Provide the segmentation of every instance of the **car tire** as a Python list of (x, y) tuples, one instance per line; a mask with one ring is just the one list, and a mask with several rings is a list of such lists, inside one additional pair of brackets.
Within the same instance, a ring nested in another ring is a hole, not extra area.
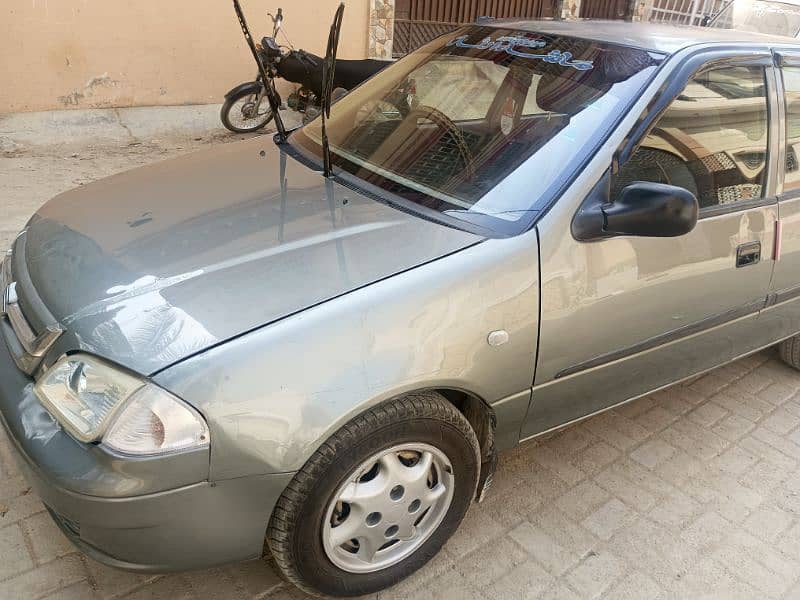
[[(475, 434), (466, 418), (442, 396), (433, 392), (421, 392), (381, 404), (352, 419), (326, 441), (297, 473), (278, 501), (267, 530), (267, 545), (286, 579), (308, 593), (343, 597), (369, 594), (393, 585), (420, 568), (433, 558), (459, 526), (475, 495), (480, 466), (480, 450)], [(338, 539), (357, 531), (366, 535), (351, 538), (339, 546)], [(400, 536), (399, 530), (407, 533), (404, 540), (392, 540), (390, 534)]]
[[(225, 128), (234, 133), (251, 133), (259, 130), (266, 126), (274, 117), (272, 111), (265, 113), (259, 118), (254, 118), (245, 126), (240, 126), (234, 123), (233, 117), (236, 111), (237, 103), (250, 96), (256, 96), (251, 90), (242, 90), (237, 93), (225, 99), (220, 111), (220, 118)], [(269, 104), (266, 98), (261, 101)]]
[(781, 342), (778, 347), (780, 356), (783, 361), (790, 366), (800, 371), (800, 335), (798, 335), (787, 339)]

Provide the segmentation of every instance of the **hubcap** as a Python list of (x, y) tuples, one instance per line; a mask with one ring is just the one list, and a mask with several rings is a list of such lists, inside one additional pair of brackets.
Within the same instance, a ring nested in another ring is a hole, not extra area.
[(399, 445), (380, 452), (360, 464), (337, 490), (327, 508), (322, 532), (324, 549), (329, 559), (338, 567), (348, 572), (361, 573), (378, 571), (398, 563), (416, 551), (435, 531), (448, 511), (453, 497), (454, 480), (451, 462), (443, 452), (429, 444), (416, 443)]

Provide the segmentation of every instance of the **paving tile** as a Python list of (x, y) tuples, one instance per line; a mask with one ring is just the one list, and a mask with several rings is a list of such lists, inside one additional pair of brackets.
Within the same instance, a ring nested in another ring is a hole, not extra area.
[(677, 486), (652, 472), (629, 455), (623, 457), (610, 466), (608, 470), (623, 475), (638, 485), (657, 496), (668, 496), (676, 492)]
[(22, 529), (16, 524), (0, 529), (0, 580), (16, 575), (33, 567), (34, 563), (26, 544)]
[(567, 456), (571, 456), (593, 444), (597, 441), (597, 436), (591, 433), (582, 425), (578, 425), (564, 430), (546, 442), (547, 446), (557, 453)]
[(738, 477), (738, 481), (746, 486), (759, 491), (763, 494), (769, 494), (787, 478), (790, 472), (778, 469), (771, 463), (767, 461), (761, 460), (747, 471)]
[(124, 596), (124, 600), (186, 600), (192, 598), (194, 594), (192, 590), (187, 576), (176, 574), (161, 577), (151, 582), (147, 583)]
[[(85, 570), (77, 555), (70, 555), (55, 560), (7, 579), (0, 581), (0, 598), (18, 600), (31, 598), (35, 599), (49, 594), (57, 596), (60, 591), (86, 578)], [(0, 540), (0, 548), (8, 549)]]
[(710, 466), (731, 475), (739, 475), (754, 466), (760, 460), (757, 456), (738, 446), (733, 446), (711, 461)]
[(18, 496), (0, 501), (0, 527), (16, 523), (32, 515), (46, 511), (39, 497), (32, 493), (27, 493)]
[(274, 589), (277, 586), (281, 584), (284, 580), (278, 576), (275, 570), (274, 564), (266, 560), (257, 560), (225, 567), (215, 572), (219, 572), (221, 576), (235, 582), (237, 586), (247, 595), (259, 595)]
[(456, 559), (462, 557), (480, 547), (484, 547), (493, 540), (500, 537), (505, 533), (505, 529), (502, 525), (492, 518), (490, 514), (480, 506), (474, 506), (467, 514), (460, 527), (447, 543), (448, 552)]
[(649, 518), (663, 526), (680, 530), (684, 529), (702, 510), (702, 505), (698, 502), (683, 492), (678, 492), (665, 498), (654, 507), (648, 514)]
[(535, 462), (553, 472), (559, 478), (569, 485), (573, 485), (584, 479), (587, 476), (564, 458), (545, 446), (539, 446), (537, 451), (532, 457)]
[(679, 417), (662, 407), (657, 405), (650, 410), (637, 416), (635, 421), (652, 433), (656, 433), (666, 428), (674, 422)]
[[(486, 588), (508, 573), (511, 569), (529, 560), (529, 555), (521, 544), (517, 543), (515, 533), (519, 527), (493, 543), (489, 553), (486, 548), (479, 548), (467, 555), (460, 558), (455, 564), (456, 569), (474, 588)], [(538, 546), (536, 550), (542, 552)]]
[(687, 414), (687, 418), (703, 427), (708, 428), (713, 426), (722, 419), (729, 414), (729, 411), (712, 402), (707, 402), (702, 404)]
[(618, 498), (628, 505), (641, 512), (647, 511), (653, 507), (657, 502), (657, 497), (646, 489), (632, 481), (620, 473), (611, 469), (607, 469), (593, 477), (594, 481), (601, 487), (611, 494)]
[(719, 543), (732, 530), (732, 524), (714, 512), (708, 512), (700, 515), (684, 529), (680, 535), (680, 539), (689, 546), (697, 549), (703, 551)]
[(757, 426), (754, 422), (735, 414), (730, 414), (711, 428), (713, 432), (730, 442), (737, 441)]
[(649, 411), (658, 405), (654, 395), (649, 395), (615, 408), (615, 412), (624, 416), (629, 419), (633, 419)]
[(579, 452), (572, 460), (576, 467), (588, 475), (592, 475), (600, 471), (620, 456), (620, 451), (605, 442), (600, 441)]
[[(740, 399), (748, 394), (736, 394), (736, 396), (731, 395), (731, 387), (724, 391), (712, 397), (712, 401), (742, 418), (755, 422), (759, 421), (764, 416), (764, 412), (753, 402), (746, 399)], [(757, 398), (754, 396), (750, 396), (751, 400)]]
[(79, 582), (57, 590), (42, 597), (42, 600), (93, 600), (99, 598), (97, 591), (93, 589), (87, 581), (79, 581)]
[(76, 552), (75, 546), (70, 542), (56, 525), (48, 513), (42, 512), (23, 520), (23, 527), (31, 541), (35, 561), (40, 564), (64, 555)]
[(707, 397), (716, 393), (730, 384), (732, 378), (721, 376), (723, 375), (714, 371), (704, 375), (698, 379), (692, 382), (686, 387), (695, 395), (699, 397)]
[(800, 416), (791, 413), (783, 409), (779, 408), (770, 414), (762, 421), (760, 425), (779, 435), (786, 435), (800, 425)]
[(659, 405), (676, 416), (682, 416), (691, 410), (695, 405), (705, 401), (706, 397), (695, 393), (688, 389), (681, 386), (673, 386), (665, 390), (657, 393)]
[(509, 537), (513, 540), (529, 555), (542, 565), (553, 575), (561, 575), (572, 567), (580, 560), (581, 554), (577, 549), (564, 547), (554, 538), (539, 527), (527, 522), (520, 525), (510, 532)]
[(613, 554), (633, 567), (645, 573), (664, 588), (687, 571), (697, 560), (698, 556), (696, 550), (679, 539), (674, 528), (664, 527), (647, 519), (640, 519), (634, 526), (622, 530), (607, 543), (607, 547)]
[(567, 516), (556, 507), (552, 507), (546, 510), (538, 511), (533, 515), (528, 515), (531, 523), (539, 527), (568, 551), (580, 556), (584, 556), (598, 547), (599, 540), (571, 518)]
[(773, 542), (787, 529), (793, 524), (793, 515), (775, 506), (763, 506), (763, 505), (753, 511), (749, 518), (743, 523), (743, 527), (752, 534), (766, 541)]
[(636, 514), (624, 504), (616, 498), (612, 498), (602, 506), (582, 521), (582, 525), (599, 538), (605, 540), (609, 539), (622, 528), (631, 525), (636, 519)]
[(539, 600), (581, 600), (579, 596), (562, 580), (558, 580), (546, 591), (541, 595), (539, 596)]
[(570, 586), (577, 591), (579, 597), (587, 599), (600, 597), (625, 571), (625, 564), (620, 560), (608, 552), (597, 552), (589, 555), (576, 567), (566, 575), (566, 579)]
[(746, 450), (773, 464), (773, 466), (783, 471), (794, 471), (797, 466), (797, 462), (775, 448), (750, 434), (739, 441), (739, 445)]
[(751, 394), (756, 394), (768, 387), (773, 382), (768, 375), (756, 370), (753, 370), (737, 381), (737, 387)]
[(487, 592), (492, 597), (512, 600), (537, 598), (548, 590), (555, 582), (555, 578), (532, 560), (530, 560), (515, 567), (507, 574), (495, 583)]
[(651, 469), (654, 468), (668, 459), (676, 452), (676, 449), (662, 440), (656, 438), (644, 443), (630, 453), (630, 457), (644, 466)]
[(100, 598), (106, 600), (123, 595), (138, 587), (156, 579), (156, 575), (141, 575), (112, 568), (97, 562), (87, 557), (83, 557), (89, 579)]
[(584, 481), (560, 497), (558, 504), (560, 510), (576, 520), (580, 521), (600, 506), (609, 498), (609, 493), (592, 481)]
[(662, 594), (662, 590), (660, 586), (648, 576), (636, 571), (627, 576), (610, 590), (609, 593), (603, 596), (604, 600), (654, 600)]
[[(416, 572), (413, 576), (401, 581), (390, 588), (381, 592), (377, 595), (380, 600), (399, 599), (404, 599), (421, 590), (428, 590), (437, 586), (437, 582), (449, 576), (451, 572), (456, 571), (457, 562), (449, 553), (445, 547), (425, 565)], [(458, 576), (464, 578), (459, 571)]]
[(764, 594), (736, 577), (724, 566), (708, 557), (702, 557), (685, 572), (674, 578), (667, 586), (667, 598), (683, 599), (726, 600), (764, 600)]

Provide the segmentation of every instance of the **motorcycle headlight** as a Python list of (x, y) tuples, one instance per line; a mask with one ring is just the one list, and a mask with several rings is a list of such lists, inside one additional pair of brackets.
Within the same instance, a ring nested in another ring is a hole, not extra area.
[(181, 400), (152, 383), (129, 374), (96, 358), (85, 355), (64, 356), (50, 368), (35, 385), (34, 390), (40, 401), (73, 436), (84, 442), (101, 441), (112, 449), (126, 454), (143, 455), (160, 454), (209, 445), (208, 425), (200, 414)]

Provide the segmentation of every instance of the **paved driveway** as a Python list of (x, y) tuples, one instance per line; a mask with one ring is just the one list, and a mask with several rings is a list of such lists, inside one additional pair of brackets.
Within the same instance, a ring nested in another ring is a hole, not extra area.
[[(692, 381), (640, 400), (503, 455), (494, 488), (484, 504), (472, 507), (460, 531), (428, 567), (379, 598), (633, 598), (800, 598), (800, 375), (782, 364), (771, 350), (740, 361)], [(154, 577), (132, 575), (106, 568), (77, 553), (63, 537), (14, 467), (7, 440), (0, 435), (0, 599), (83, 598), (299, 598), (304, 596), (283, 583), (268, 560), (200, 572)], [(59, 191), (120, 170), (190, 150), (210, 140), (166, 140), (155, 143), (133, 139), (129, 145), (16, 148), (0, 157), (0, 245), (5, 246), (39, 204)]]

